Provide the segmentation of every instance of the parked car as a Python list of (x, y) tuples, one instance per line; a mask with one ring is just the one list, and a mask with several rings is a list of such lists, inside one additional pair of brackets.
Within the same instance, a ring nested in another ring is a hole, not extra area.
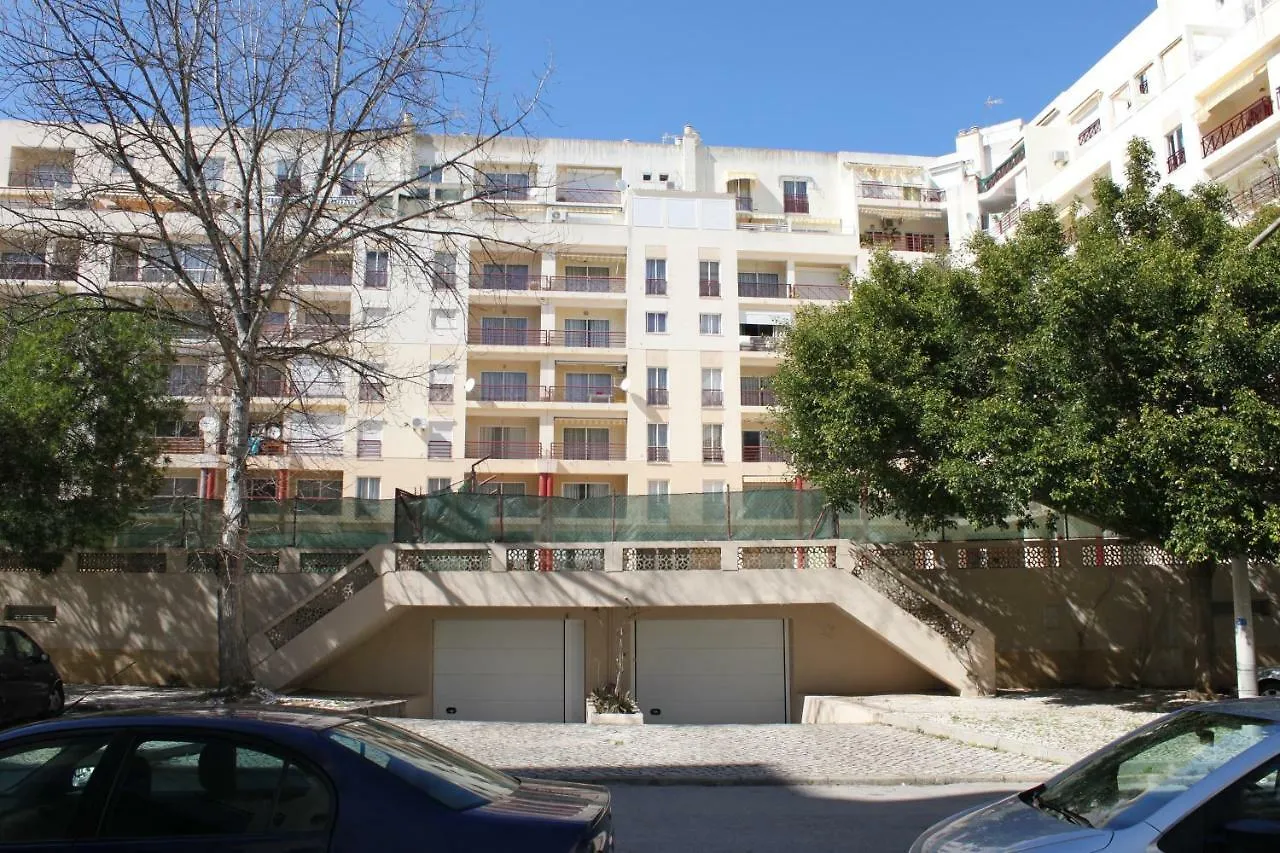
[(97, 714), (31, 724), (0, 734), (0, 850), (112, 851), (206, 853), (230, 849), (244, 853), (335, 853), (417, 851), (530, 851), (534, 853), (612, 853), (614, 846), (609, 792), (601, 787), (514, 778), (396, 726), (370, 718), (239, 707)]
[(1046, 853), (1089, 853), (1105, 849), (1109, 853), (1249, 853), (1280, 850), (1280, 699), (1249, 699), (1202, 705), (1170, 714), (1108, 745), (1040, 785), (990, 805), (981, 806), (948, 819), (927, 830), (910, 849), (915, 853), (1010, 851), (1034, 850)]
[(11, 722), (58, 715), (63, 710), (65, 699), (63, 683), (57, 670), (44, 650), (22, 630), (0, 625), (0, 721)]

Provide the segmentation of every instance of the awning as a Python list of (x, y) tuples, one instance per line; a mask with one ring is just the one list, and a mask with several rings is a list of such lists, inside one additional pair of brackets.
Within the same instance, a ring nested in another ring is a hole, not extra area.
[[(1254, 85), (1266, 75), (1266, 65), (1243, 69), (1219, 82), (1201, 91), (1197, 97), (1198, 105), (1196, 113), (1197, 121), (1207, 121), (1211, 109), (1241, 91)], [(1265, 80), (1261, 88), (1266, 90)]]
[(611, 418), (599, 417), (595, 418), (587, 417), (560, 417), (558, 416), (554, 418), (555, 423), (562, 425), (583, 426), (600, 426), (605, 427), (624, 426), (628, 423), (626, 418)]
[(740, 323), (754, 325), (792, 325), (794, 318), (790, 313), (780, 312), (741, 312)]
[(727, 171), (724, 176), (726, 180), (743, 180), (758, 181), (758, 177), (754, 172), (744, 171)]
[(870, 204), (860, 201), (858, 207), (859, 212), (864, 212), (880, 216), (897, 219), (911, 218), (916, 219), (944, 219), (947, 215), (944, 209), (919, 206), (914, 206), (909, 202), (899, 207), (893, 207)]

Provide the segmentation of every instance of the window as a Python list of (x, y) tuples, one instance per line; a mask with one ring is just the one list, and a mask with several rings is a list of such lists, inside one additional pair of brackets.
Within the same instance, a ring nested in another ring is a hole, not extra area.
[(738, 271), (738, 289), (740, 297), (753, 298), (786, 298), (786, 285), (780, 279), (780, 274), (773, 272)]
[(646, 333), (667, 333), (667, 312), (646, 312)]
[(565, 265), (564, 270), (564, 290), (571, 292), (610, 292), (614, 286), (610, 268), (606, 266), (574, 265)]
[(668, 371), (667, 367), (648, 367), (647, 372), (647, 404), (652, 405), (665, 405), (669, 404)]
[(704, 522), (711, 522), (724, 523), (728, 509), (726, 503), (728, 491), (726, 482), (719, 480), (703, 480), (702, 485), (703, 498), (702, 503), (702, 517)]
[(357, 430), (357, 458), (380, 458), (382, 454), (382, 441), (383, 425), (381, 421), (364, 421), (359, 424)]
[(566, 318), (564, 322), (564, 345), (570, 347), (585, 347), (589, 348), (606, 347), (613, 345), (621, 345), (620, 336), (616, 343), (610, 331), (610, 321), (606, 319)]
[(299, 499), (312, 500), (337, 500), (342, 498), (342, 479), (298, 479), (296, 485), (296, 495)]
[(356, 498), (366, 500), (380, 500), (380, 477), (358, 477), (356, 484)]
[(301, 194), (301, 173), (299, 164), (292, 160), (278, 160), (275, 167), (275, 194), (280, 196)]
[(224, 181), (225, 159), (221, 157), (207, 157), (201, 165), (201, 174), (206, 186), (209, 190), (216, 191), (221, 189)]
[(164, 477), (161, 481), (161, 485), (156, 497), (166, 498), (175, 497), (198, 497), (199, 481), (197, 477)]
[(418, 168), (418, 180), (430, 183), (442, 183), (443, 179), (443, 168), (432, 164), (421, 164)]
[(721, 296), (720, 287), (720, 273), (718, 261), (700, 261), (699, 268), (699, 296), (704, 297), (717, 297)]
[(608, 497), (611, 492), (609, 483), (564, 483), (562, 487), (562, 497), (570, 499), (583, 500), (590, 498)]
[(723, 434), (723, 424), (704, 424), (702, 428), (703, 448), (703, 461), (717, 463), (724, 462)]
[(1151, 94), (1151, 82), (1150, 78), (1151, 66), (1149, 66), (1138, 73), (1136, 80), (1137, 90), (1140, 95), (1147, 95)]
[(431, 309), (431, 328), (436, 331), (449, 331), (456, 330), (458, 326), (458, 309)]
[(100, 837), (107, 839), (189, 836), (312, 835), (317, 842), (326, 837), (334, 810), (329, 786), (315, 773), (282, 756), (237, 744), (231, 740), (198, 737), (190, 739), (149, 739), (138, 743), (124, 760), (120, 778), (106, 812)]
[(1202, 805), (1176, 825), (1159, 840), (1158, 849), (1164, 853), (1201, 853), (1206, 850), (1257, 851), (1274, 849), (1276, 839), (1280, 832), (1280, 762), (1273, 759), (1252, 771)]
[(427, 480), (426, 490), (429, 495), (452, 491), (452, 480), (448, 477), (432, 477)]
[(1167, 165), (1167, 171), (1171, 173), (1186, 163), (1186, 154), (1183, 136), (1183, 129), (1180, 125), (1166, 135)]
[(479, 399), (486, 401), (525, 402), (529, 399), (529, 387), (528, 374), (524, 372), (506, 371), (482, 371), (480, 379), (480, 394)]
[(483, 195), (489, 198), (509, 200), (523, 200), (528, 198), (531, 181), (529, 174), (521, 172), (488, 172), (483, 175), (484, 182)]
[(723, 392), (723, 373), (721, 368), (702, 368), (702, 394), (701, 399), (703, 407), (721, 407), (724, 401)]
[(669, 520), (670, 513), (669, 480), (649, 480), (648, 485), (648, 515), (650, 520), (663, 521)]
[(524, 496), (526, 493), (526, 485), (521, 482), (489, 482), (481, 485), (481, 493), (494, 495), (509, 496)]
[(89, 735), (55, 739), (41, 739), (38, 743), (12, 746), (0, 751), (0, 766), (4, 781), (0, 785), (0, 827), (4, 828), (4, 841), (8, 844), (62, 842), (93, 833), (97, 814), (86, 806), (85, 788), (94, 780), (110, 735)]
[(344, 385), (339, 366), (331, 363), (324, 363), (315, 358), (303, 357), (295, 360), (289, 366), (290, 381), (295, 392), (305, 398), (338, 398), (344, 395)]
[(522, 264), (485, 263), (482, 268), (482, 288), (493, 290), (513, 290), (524, 291), (530, 289), (529, 264)]
[(669, 497), (669, 480), (650, 480), (648, 483), (648, 494), (652, 497)]
[(246, 492), (247, 498), (251, 500), (276, 500), (278, 493), (278, 487), (277, 480), (273, 477), (251, 477), (247, 479)]
[(605, 428), (565, 427), (563, 431), (563, 458), (577, 460), (606, 460), (610, 458), (609, 430)]
[(349, 197), (357, 195), (363, 187), (365, 180), (365, 164), (357, 162), (349, 164), (343, 172), (339, 182), (339, 196)]
[(651, 258), (646, 260), (646, 295), (667, 295), (666, 260), (661, 258)]
[(456, 257), (453, 253), (441, 252), (435, 252), (428, 266), (428, 272), (433, 290), (455, 290), (457, 285), (456, 266)]
[(717, 336), (722, 334), (722, 318), (720, 314), (704, 313), (699, 315), (699, 327), (700, 335), (710, 335)]
[(524, 317), (492, 316), (481, 317), (480, 343), (487, 345), (503, 345), (512, 346), (525, 345), (533, 341), (528, 329), (529, 319)]
[(171, 396), (197, 396), (203, 394), (207, 384), (208, 372), (207, 365), (201, 364), (177, 364), (170, 367), (167, 392)]
[(612, 402), (614, 397), (613, 375), (609, 374), (599, 374), (567, 373), (564, 378), (566, 383), (563, 393), (566, 402), (588, 402), (605, 403)]
[(363, 311), (364, 322), (366, 326), (375, 327), (380, 327), (384, 325), (388, 314), (388, 309), (383, 306), (366, 306)]
[(807, 181), (799, 180), (783, 180), (783, 189), (784, 212), (807, 214), (809, 210), (809, 202), (807, 188)]
[(664, 423), (649, 423), (647, 427), (648, 447), (648, 462), (670, 462), (668, 443), (668, 425)]
[(371, 289), (386, 289), (389, 285), (389, 252), (376, 250), (366, 252), (365, 261), (364, 287)]

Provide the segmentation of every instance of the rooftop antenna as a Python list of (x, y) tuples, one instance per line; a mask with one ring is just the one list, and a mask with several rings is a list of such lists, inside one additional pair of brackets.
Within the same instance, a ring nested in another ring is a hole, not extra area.
[(985, 106), (989, 109), (1004, 103), (1003, 99), (989, 96), (985, 102)]

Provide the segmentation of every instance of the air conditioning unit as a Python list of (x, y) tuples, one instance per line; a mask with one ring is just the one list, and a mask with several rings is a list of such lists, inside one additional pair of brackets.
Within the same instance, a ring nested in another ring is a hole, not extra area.
[(426, 430), (429, 426), (429, 419), (425, 417), (414, 417), (411, 421), (411, 427), (416, 430)]
[(1055, 164), (1064, 164), (1069, 162), (1069, 152), (1065, 150), (1057, 150), (1052, 153), (1052, 159)]
[(548, 212), (548, 221), (553, 222), (563, 222), (568, 220), (568, 212), (563, 210), (553, 209)]

